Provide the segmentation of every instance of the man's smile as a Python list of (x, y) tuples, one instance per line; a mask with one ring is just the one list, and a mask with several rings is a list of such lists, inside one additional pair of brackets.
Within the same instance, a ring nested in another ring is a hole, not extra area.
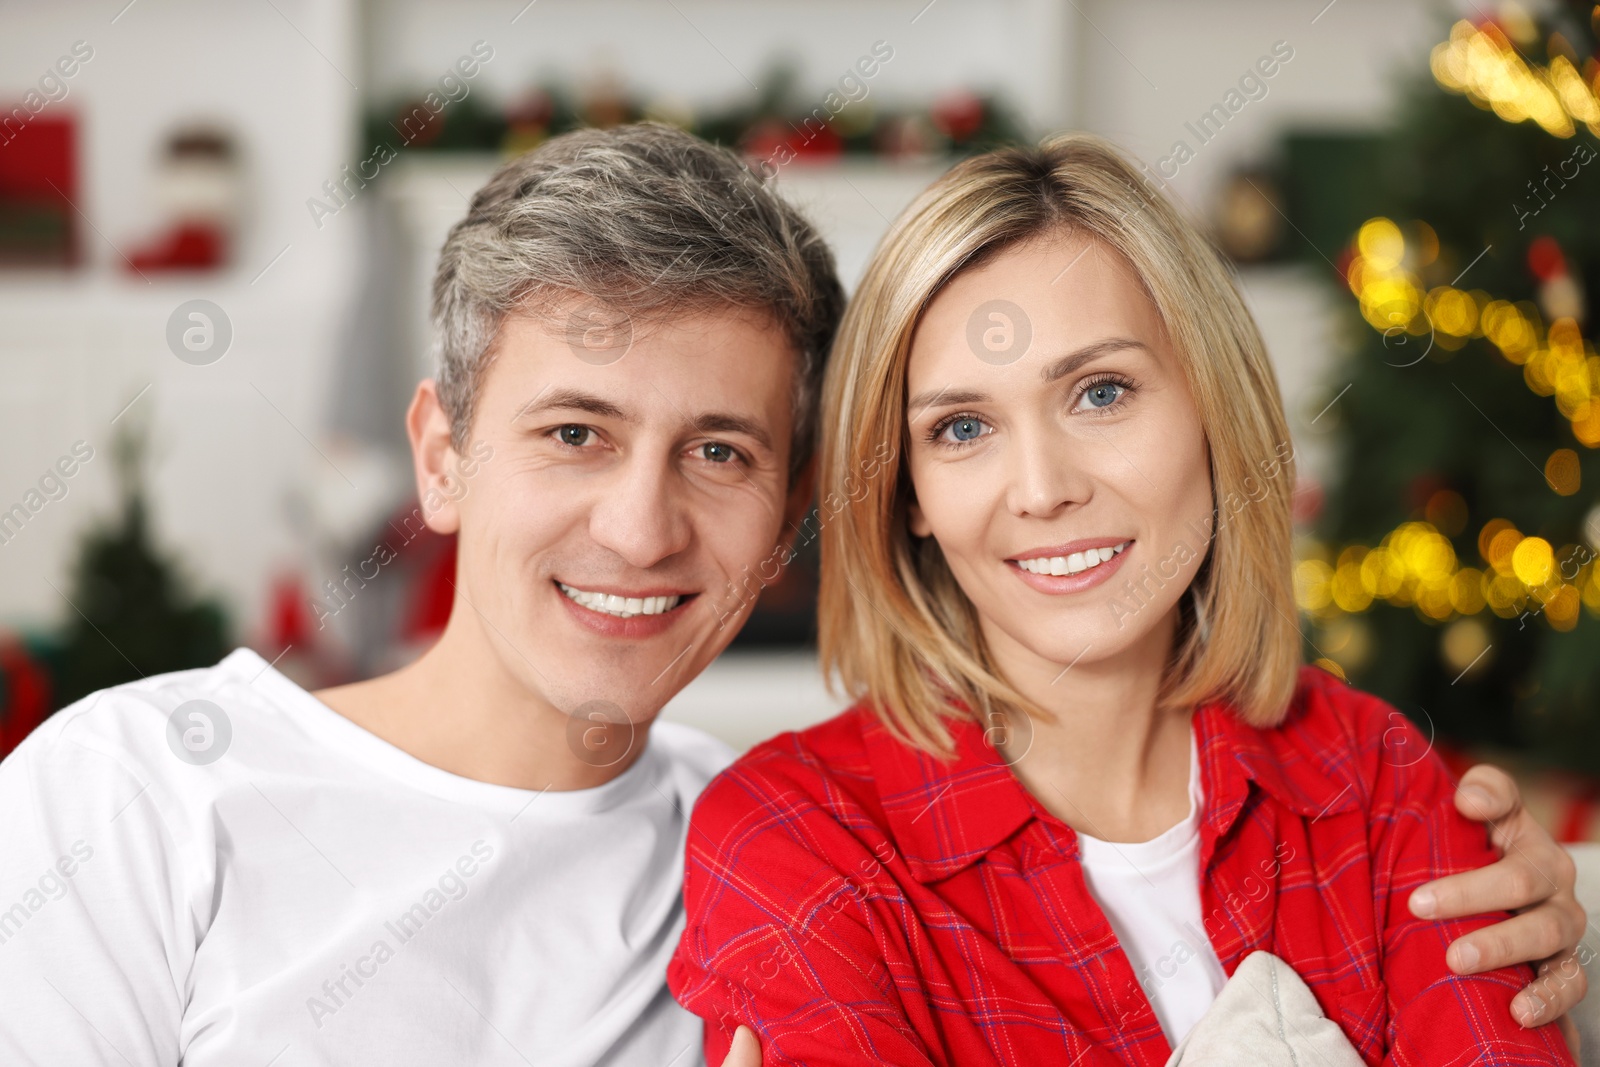
[(637, 615), (657, 615), (670, 611), (686, 598), (695, 594), (673, 594), (657, 595), (633, 592), (610, 592), (599, 590), (585, 590), (557, 581), (558, 587), (567, 598), (590, 610), (622, 618), (630, 618)]

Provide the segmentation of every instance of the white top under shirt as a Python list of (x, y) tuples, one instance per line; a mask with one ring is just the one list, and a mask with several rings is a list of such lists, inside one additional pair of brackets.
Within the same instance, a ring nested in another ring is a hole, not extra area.
[(1189, 781), (1190, 812), (1185, 819), (1147, 842), (1114, 843), (1077, 833), (1082, 869), (1089, 891), (1102, 908), (1149, 999), (1170, 1045), (1175, 1047), (1211, 1005), (1228, 978), (1205, 933), (1199, 890), (1199, 822), (1204, 800), (1196, 740), (1191, 729)]
[[(702, 1022), (671, 1000), (665, 969), (683, 928), (681, 885), (688, 812), (703, 786), (734, 757), (729, 748), (690, 727), (658, 721), (635, 765), (604, 786), (567, 792), (526, 791), (460, 777), (419, 761), (328, 708), (250, 651), (240, 649), (212, 668), (159, 676), (92, 695), (47, 720), (0, 767), (0, 1063), (120, 1067), (300, 1067), (341, 1064), (684, 1065), (702, 1063)], [(195, 698), (222, 708), (233, 735), (219, 758), (203, 766), (178, 757), (168, 741), (169, 715)]]

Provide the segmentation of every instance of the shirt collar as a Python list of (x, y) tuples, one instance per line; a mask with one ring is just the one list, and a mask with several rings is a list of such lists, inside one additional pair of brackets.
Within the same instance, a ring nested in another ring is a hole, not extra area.
[[(865, 742), (885, 816), (912, 875), (925, 884), (946, 878), (973, 864), (1036, 817), (1034, 803), (977, 722), (955, 713), (945, 719), (956, 751), (948, 761), (900, 741), (869, 711), (863, 710)], [(1214, 839), (1226, 833), (1247, 801), (1251, 784), (1296, 814), (1313, 817), (1355, 809), (1360, 799), (1353, 767), (1319, 760), (1313, 740), (1294, 727), (1301, 707), (1298, 697), (1283, 726), (1261, 730), (1242, 721), (1227, 701), (1210, 701), (1195, 709), (1195, 725), (1205, 798), (1205, 820)]]
[(881, 802), (896, 844), (914, 877), (925, 883), (944, 879), (977, 861), (1034, 817), (1030, 799), (978, 724), (968, 717), (952, 715), (945, 720), (955, 746), (955, 756), (947, 761), (898, 740), (871, 712), (865, 712), (864, 738)]
[(1306, 722), (1305, 694), (1303, 685), (1282, 722), (1272, 728), (1255, 727), (1243, 721), (1229, 702), (1217, 700), (1197, 707), (1195, 725), (1200, 751), (1202, 782), (1207, 794), (1206, 819), (1218, 836), (1228, 831), (1247, 799), (1251, 783), (1293, 813), (1311, 818), (1357, 809), (1362, 800), (1356, 770), (1347, 760), (1331, 759), (1330, 754), (1340, 748), (1332, 738), (1319, 738)]

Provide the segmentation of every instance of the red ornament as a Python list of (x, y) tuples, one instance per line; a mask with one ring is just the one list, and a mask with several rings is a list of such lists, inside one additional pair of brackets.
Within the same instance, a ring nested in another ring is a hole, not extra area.
[(141, 272), (215, 269), (223, 264), (226, 258), (226, 236), (217, 225), (203, 221), (187, 221), (179, 224), (170, 231), (158, 237), (150, 246), (134, 251), (128, 261), (129, 270)]
[(936, 127), (953, 141), (960, 143), (975, 135), (981, 127), (984, 119), (984, 109), (982, 99), (968, 90), (959, 90), (942, 96), (934, 105), (931, 112), (931, 118)]
[(1527, 261), (1530, 271), (1542, 282), (1567, 274), (1567, 266), (1560, 248), (1554, 238), (1547, 235), (1538, 237), (1530, 244), (1527, 254)]
[(1437, 473), (1425, 472), (1412, 479), (1407, 489), (1408, 506), (1412, 512), (1424, 512), (1428, 502), (1439, 490), (1450, 488)]
[(454, 535), (446, 536), (435, 534), (430, 530), (423, 546), (422, 565), (409, 592), (399, 636), (407, 642), (432, 641), (443, 631), (451, 615), (455, 594), (457, 543)]
[(49, 676), (41, 663), (33, 658), (20, 640), (8, 635), (0, 639), (0, 757), (6, 755), (49, 715), (51, 708), (51, 688)]
[(814, 160), (834, 158), (842, 154), (844, 145), (841, 137), (831, 124), (818, 122), (814, 117), (807, 117), (800, 125), (792, 127), (793, 131), (787, 142), (797, 158)]
[(1338, 256), (1335, 263), (1335, 269), (1341, 281), (1348, 287), (1350, 267), (1354, 260), (1356, 254), (1356, 250), (1353, 244), (1345, 247)]
[(299, 575), (284, 574), (274, 580), (269, 595), (268, 617), (265, 636), (265, 646), (274, 649), (285, 649), (292, 646), (305, 650), (315, 642), (306, 598)]

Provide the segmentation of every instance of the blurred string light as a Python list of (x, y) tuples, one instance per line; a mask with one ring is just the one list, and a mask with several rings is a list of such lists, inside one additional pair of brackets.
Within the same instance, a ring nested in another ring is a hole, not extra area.
[(1295, 568), (1296, 597), (1302, 610), (1322, 622), (1368, 611), (1376, 602), (1411, 608), (1436, 623), (1489, 612), (1502, 618), (1542, 619), (1554, 629), (1567, 632), (1577, 625), (1580, 605), (1600, 617), (1600, 569), (1594, 565), (1595, 555), (1586, 546), (1568, 545), (1558, 551), (1544, 538), (1523, 535), (1510, 521), (1496, 518), (1485, 525), (1477, 537), (1483, 566), (1462, 565), (1449, 538), (1429, 521), (1404, 522), (1374, 547), (1358, 544), (1346, 546), (1336, 553), (1318, 544), (1304, 545)]
[[(1535, 394), (1554, 397), (1558, 410), (1571, 423), (1574, 436), (1588, 448), (1600, 447), (1600, 356), (1581, 334), (1575, 318), (1559, 317), (1547, 327), (1533, 302), (1498, 300), (1481, 290), (1465, 291), (1446, 284), (1425, 290), (1418, 271), (1438, 257), (1438, 240), (1426, 223), (1413, 223), (1410, 241), (1394, 221), (1381, 217), (1368, 220), (1359, 230), (1345, 279), (1358, 300), (1362, 317), (1388, 339), (1403, 333), (1415, 336), (1429, 335), (1433, 345), (1452, 352), (1473, 338), (1487, 338), (1511, 363), (1521, 366), (1525, 383)], [(1552, 479), (1552, 488), (1562, 493), (1561, 485)]]
[[(1379, 602), (1414, 609), (1420, 616), (1444, 625), (1442, 651), (1447, 661), (1464, 670), (1477, 663), (1490, 646), (1488, 631), (1476, 616), (1544, 622), (1558, 632), (1576, 627), (1581, 606), (1600, 617), (1600, 567), (1589, 545), (1567, 545), (1558, 550), (1542, 537), (1524, 535), (1509, 519), (1493, 518), (1477, 532), (1478, 565), (1458, 559), (1451, 538), (1466, 529), (1467, 503), (1455, 490), (1440, 489), (1428, 500), (1424, 520), (1403, 522), (1374, 546), (1354, 544), (1335, 549), (1305, 538), (1294, 573), (1298, 606), (1320, 624), (1329, 654), (1317, 662), (1339, 674), (1365, 660), (1372, 642), (1357, 617)], [(1538, 395), (1552, 397), (1584, 447), (1600, 448), (1600, 356), (1583, 338), (1574, 317), (1556, 317), (1547, 327), (1535, 303), (1495, 299), (1483, 290), (1463, 290), (1448, 284), (1425, 289), (1420, 272), (1438, 261), (1437, 233), (1421, 220), (1405, 228), (1381, 216), (1361, 226), (1344, 275), (1365, 319), (1397, 351), (1407, 337), (1429, 338), (1418, 350), (1454, 352), (1474, 338), (1485, 338), (1523, 372), (1524, 382)], [(1600, 138), (1600, 64), (1591, 56), (1579, 73), (1570, 44), (1554, 36), (1548, 67), (1526, 62), (1513, 39), (1529, 45), (1536, 38), (1532, 20), (1515, 4), (1507, 4), (1498, 20), (1460, 21), (1429, 56), (1437, 83), (1510, 122), (1533, 121), (1555, 137), (1572, 138), (1579, 123)], [(1578, 454), (1564, 447), (1550, 454), (1543, 469), (1548, 487), (1566, 497), (1579, 491), (1581, 479)], [(1554, 246), (1532, 252), (1560, 256)]]
[[(1427, 503), (1425, 521), (1404, 522), (1374, 547), (1358, 544), (1337, 551), (1309, 541), (1296, 568), (1296, 593), (1301, 609), (1326, 625), (1344, 616), (1365, 613), (1376, 601), (1406, 607), (1437, 623), (1489, 613), (1505, 618), (1539, 618), (1561, 632), (1575, 628), (1581, 604), (1600, 617), (1600, 571), (1588, 546), (1568, 545), (1557, 552), (1545, 539), (1522, 535), (1509, 520), (1494, 518), (1479, 531), (1478, 546), (1484, 567), (1461, 564), (1450, 541), (1468, 522), (1465, 501), (1453, 490), (1438, 490)], [(1498, 300), (1481, 290), (1466, 291), (1447, 285), (1424, 290), (1419, 272), (1438, 259), (1438, 238), (1425, 222), (1412, 223), (1407, 234), (1395, 221), (1379, 216), (1360, 227), (1345, 275), (1365, 320), (1388, 339), (1400, 335), (1429, 336), (1431, 344), (1453, 352), (1473, 338), (1485, 338), (1522, 371), (1527, 386), (1538, 395), (1552, 396), (1583, 446), (1600, 448), (1600, 356), (1582, 337), (1575, 319), (1563, 317), (1547, 326), (1533, 303)], [(1543, 467), (1547, 486), (1560, 495), (1571, 496), (1581, 488), (1581, 465), (1576, 451), (1564, 448), (1553, 451)], [(1481, 627), (1453, 630), (1451, 660), (1479, 644)]]
[(1476, 105), (1493, 111), (1497, 116), (1509, 122), (1533, 121), (1553, 136), (1568, 138), (1575, 134), (1575, 124), (1585, 124), (1591, 133), (1600, 138), (1600, 66), (1592, 57), (1585, 59), (1582, 73), (1562, 51), (1571, 52), (1570, 45), (1563, 49), (1564, 40), (1553, 40), (1551, 51), (1557, 53), (1547, 67), (1526, 62), (1506, 31), (1516, 33), (1526, 17), (1510, 4), (1500, 22), (1485, 20), (1478, 25), (1464, 19), (1453, 26), (1449, 40), (1434, 47), (1429, 60), (1434, 79), (1445, 89), (1465, 95)]
[[(1361, 616), (1379, 602), (1411, 609), (1441, 627), (1440, 654), (1450, 667), (1464, 676), (1493, 659), (1488, 616), (1517, 620), (1520, 627), (1541, 622), (1560, 632), (1576, 628), (1581, 607), (1600, 617), (1600, 505), (1590, 510), (1584, 529), (1590, 544), (1564, 545), (1559, 550), (1539, 536), (1527, 536), (1506, 518), (1492, 518), (1477, 532), (1478, 564), (1458, 558), (1452, 540), (1468, 528), (1466, 500), (1453, 489), (1436, 490), (1425, 505), (1423, 520), (1403, 522), (1375, 545), (1328, 546), (1304, 537), (1297, 552), (1295, 594), (1300, 608), (1317, 623), (1321, 666), (1343, 678), (1371, 655), (1375, 642)], [(1521, 367), (1526, 385), (1538, 395), (1552, 396), (1576, 437), (1587, 448), (1600, 447), (1600, 357), (1582, 337), (1575, 317), (1562, 313), (1571, 301), (1545, 301), (1552, 279), (1566, 281), (1560, 250), (1550, 238), (1537, 239), (1529, 250), (1529, 266), (1547, 285), (1541, 292), (1551, 321), (1548, 326), (1533, 302), (1497, 300), (1483, 290), (1460, 290), (1452, 284), (1425, 288), (1421, 271), (1437, 268), (1440, 246), (1435, 230), (1420, 220), (1405, 228), (1388, 218), (1372, 218), (1359, 229), (1344, 275), (1366, 321), (1384, 336), (1385, 347), (1404, 353), (1408, 337), (1419, 339), (1409, 351), (1446, 359), (1471, 339), (1485, 338), (1511, 363)], [(1600, 138), (1600, 63), (1590, 56), (1577, 68), (1577, 51), (1558, 33), (1549, 42), (1547, 67), (1527, 62), (1518, 48), (1537, 41), (1537, 27), (1521, 6), (1502, 4), (1498, 19), (1454, 24), (1449, 40), (1436, 46), (1429, 57), (1434, 78), (1444, 88), (1514, 124), (1532, 120), (1552, 136), (1573, 138), (1580, 124)], [(1554, 450), (1543, 465), (1546, 484), (1557, 494), (1571, 497), (1582, 485), (1578, 453), (1568, 447)], [(1600, 32), (1600, 5), (1595, 6), (1597, 32)]]

